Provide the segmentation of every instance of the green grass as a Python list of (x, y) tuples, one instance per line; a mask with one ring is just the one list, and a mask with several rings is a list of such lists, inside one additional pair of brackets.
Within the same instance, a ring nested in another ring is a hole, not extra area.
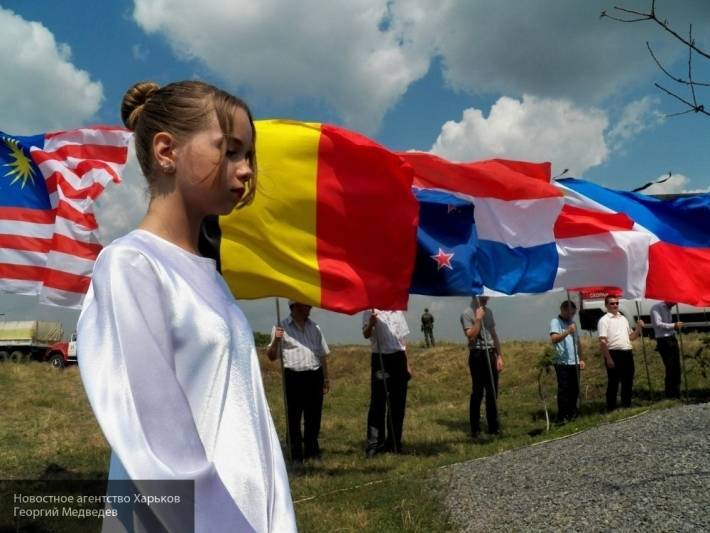
[[(603, 412), (606, 374), (595, 345), (585, 338), (588, 367), (582, 374), (583, 416), (574, 423), (545, 431), (544, 407), (538, 395), (538, 362), (546, 346), (543, 342), (505, 342), (506, 368), (501, 376), (499, 405), (503, 437), (475, 444), (468, 437), (468, 400), (470, 388), (466, 348), (452, 344), (427, 349), (413, 345), (408, 352), (415, 375), (410, 383), (404, 434), (404, 455), (383, 455), (367, 461), (364, 456), (365, 427), (369, 396), (369, 350), (363, 346), (334, 347), (330, 361), (332, 390), (325, 400), (321, 438), (323, 459), (290, 472), (291, 485), (300, 531), (445, 531), (451, 528), (437, 495), (438, 487), (431, 474), (437, 467), (485, 456), (561, 436), (636, 414), (645, 410), (673, 406), (679, 402), (660, 400), (663, 381), (663, 367), (653, 343), (646, 342), (647, 356), (655, 397), (649, 393), (640, 343), (635, 350), (636, 371), (634, 407), (609, 414)], [(35, 479), (56, 475), (86, 478), (105, 477), (109, 452), (83, 393), (76, 367), (59, 372), (42, 363), (0, 365), (0, 388), (3, 392), (3, 405), (0, 414), (0, 478)], [(277, 430), (283, 435), (284, 424), (278, 364), (263, 362), (264, 379)], [(691, 396), (688, 401), (704, 401), (710, 397), (709, 383), (696, 360), (688, 359), (686, 365)], [(542, 378), (552, 416), (555, 410), (555, 380), (553, 371)], [(685, 336), (685, 352), (694, 353), (700, 345), (699, 337)]]

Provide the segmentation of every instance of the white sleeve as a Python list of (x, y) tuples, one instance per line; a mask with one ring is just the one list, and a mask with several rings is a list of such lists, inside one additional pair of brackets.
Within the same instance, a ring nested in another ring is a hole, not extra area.
[(675, 329), (674, 324), (672, 323), (664, 323), (659, 309), (654, 306), (651, 311), (651, 317), (652, 325), (658, 329), (671, 330)]
[(604, 316), (601, 317), (598, 323), (598, 336), (601, 337), (608, 337), (608, 326), (607, 321)]
[(146, 257), (137, 250), (125, 247), (110, 247), (102, 252), (96, 262), (91, 285), (78, 324), (78, 360), (82, 379), (88, 398), (107, 441), (133, 480), (195, 479), (195, 517), (197, 530), (212, 530), (215, 513), (227, 523), (234, 522), (236, 530), (253, 530), (229, 494), (213, 464), (206, 456), (189, 404), (175, 373), (170, 318), (163, 306), (164, 299), (158, 274)]

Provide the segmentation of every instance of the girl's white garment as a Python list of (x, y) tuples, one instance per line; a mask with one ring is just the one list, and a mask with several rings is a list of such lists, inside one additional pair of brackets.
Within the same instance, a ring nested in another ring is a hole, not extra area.
[(284, 460), (265, 396), (251, 329), (212, 260), (191, 253), (148, 232), (137, 229), (106, 247), (99, 255), (78, 324), (78, 359), (82, 379), (91, 405), (113, 452), (109, 479), (195, 479), (195, 524), (197, 532), (228, 531), (288, 532), (297, 530)]

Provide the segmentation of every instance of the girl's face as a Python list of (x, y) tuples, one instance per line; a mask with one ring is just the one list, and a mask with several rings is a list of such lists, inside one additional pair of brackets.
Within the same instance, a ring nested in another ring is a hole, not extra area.
[(175, 149), (176, 184), (189, 210), (199, 216), (214, 215), (226, 215), (230, 213), (245, 193), (245, 183), (252, 177), (253, 171), (250, 162), (253, 146), (253, 134), (247, 113), (242, 108), (237, 108), (233, 117), (233, 131), (226, 135), (221, 131), (216, 114), (212, 111), (212, 117), (207, 128), (197, 133)]

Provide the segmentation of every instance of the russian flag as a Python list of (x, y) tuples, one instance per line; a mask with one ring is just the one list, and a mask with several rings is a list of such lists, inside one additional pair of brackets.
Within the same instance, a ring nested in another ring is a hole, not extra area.
[[(550, 163), (530, 163), (497, 159), (471, 163), (452, 163), (431, 154), (410, 152), (399, 155), (414, 168), (413, 188), (420, 205), (417, 264), (410, 292), (435, 295), (463, 295), (480, 294), (484, 288), (505, 294), (545, 292), (554, 288), (558, 270), (559, 258), (554, 232), (554, 226), (564, 202), (561, 192), (549, 183)], [(461, 216), (452, 216), (458, 211)]]
[[(565, 194), (566, 205), (556, 227), (560, 240), (564, 240), (564, 232), (573, 233), (573, 219), (580, 223), (578, 215), (584, 211), (598, 215), (603, 212), (609, 226), (609, 236), (597, 234), (599, 238), (616, 238), (619, 253), (625, 252), (628, 274), (633, 290), (648, 298), (680, 302), (701, 307), (710, 305), (710, 195), (702, 194), (668, 200), (663, 200), (636, 193), (610, 190), (583, 180), (568, 178), (555, 182)], [(599, 256), (596, 269), (621, 272), (616, 256), (607, 252)], [(626, 289), (621, 278), (618, 283), (598, 283)], [(590, 269), (584, 266), (587, 275)]]

